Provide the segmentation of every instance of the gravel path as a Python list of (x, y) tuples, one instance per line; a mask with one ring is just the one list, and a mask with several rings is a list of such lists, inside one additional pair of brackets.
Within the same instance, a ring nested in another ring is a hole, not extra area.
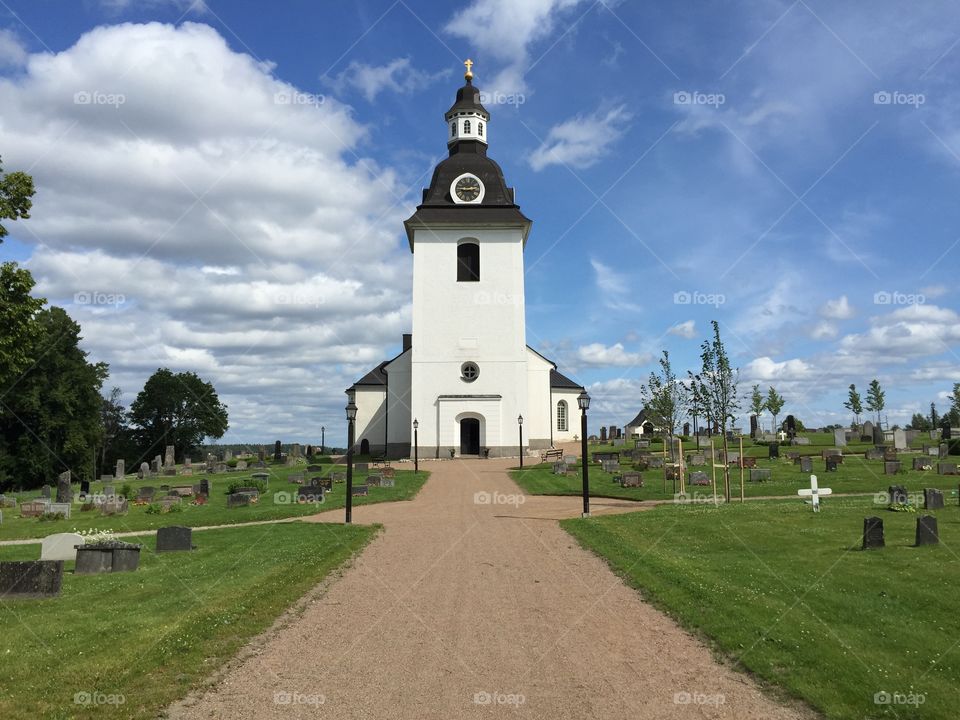
[[(510, 460), (424, 462), (432, 475), (415, 501), (355, 507), (355, 523), (383, 523), (385, 529), (329, 588), (251, 645), (221, 675), (213, 687), (169, 709), (172, 718), (413, 718), (420, 719), (484, 718), (497, 714), (528, 718), (808, 718), (809, 711), (780, 704), (761, 693), (755, 681), (716, 662), (707, 648), (625, 586), (600, 559), (581, 549), (554, 520), (579, 514), (579, 498), (528, 498), (521, 504), (509, 504), (520, 492), (505, 472)], [(595, 515), (636, 509), (635, 503), (596, 499), (591, 505)], [(342, 510), (313, 517), (314, 522), (341, 522)], [(696, 702), (675, 702), (675, 693), (688, 693)], [(475, 502), (475, 493), (486, 493), (489, 504)]]

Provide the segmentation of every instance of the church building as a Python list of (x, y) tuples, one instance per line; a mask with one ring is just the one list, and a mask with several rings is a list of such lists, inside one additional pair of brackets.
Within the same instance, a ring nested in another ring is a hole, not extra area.
[(499, 165), (487, 155), (491, 117), (480, 101), (468, 59), (464, 86), (457, 91), (456, 100), (444, 117), (449, 156), (438, 164), (414, 214), (404, 223), (413, 259), (412, 334), (404, 335), (401, 354), (376, 366), (346, 391), (357, 406), (355, 441), (360, 452), (396, 458), (412, 456), (415, 420), (420, 457), (447, 457), (464, 455), (515, 456), (530, 449), (547, 448), (580, 435), (577, 397), (584, 388), (560, 373), (556, 364), (527, 345), (525, 329), (524, 252), (532, 222), (522, 213)]

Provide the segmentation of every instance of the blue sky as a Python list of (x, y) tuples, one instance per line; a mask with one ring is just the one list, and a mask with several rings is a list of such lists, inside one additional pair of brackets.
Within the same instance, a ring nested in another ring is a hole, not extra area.
[(594, 425), (627, 422), (640, 407), (640, 386), (662, 349), (669, 349), (678, 370), (698, 367), (699, 344), (716, 318), (740, 374), (743, 395), (753, 383), (776, 386), (787, 398), (786, 408), (811, 425), (848, 421), (842, 406), (848, 384), (879, 378), (886, 389), (889, 422), (903, 422), (943, 398), (960, 375), (956, 279), (960, 249), (960, 131), (960, 17), (950, 3), (715, 2), (690, 4), (563, 0), (473, 0), (456, 5), (424, 2), (264, 3), (111, 0), (4, 2), (0, 4), (0, 149), (6, 170), (29, 169), (39, 185), (32, 220), (12, 225), (0, 256), (26, 262), (39, 281), (39, 291), (79, 320), (93, 358), (107, 361), (128, 402), (156, 366), (195, 370), (214, 382), (232, 411), (227, 441), (314, 440), (322, 423), (334, 438), (343, 433), (343, 388), (380, 359), (392, 356), (409, 325), (410, 258), (401, 226), (446, 148), (442, 114), (460, 83), (467, 55), (491, 112), (490, 155), (500, 162), (534, 228), (526, 250), (528, 341), (592, 390)]

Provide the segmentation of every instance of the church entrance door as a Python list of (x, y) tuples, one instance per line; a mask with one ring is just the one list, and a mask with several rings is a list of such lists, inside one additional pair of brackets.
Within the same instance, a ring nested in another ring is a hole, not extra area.
[(473, 418), (463, 418), (460, 422), (460, 451), (461, 455), (480, 455), (480, 423), (479, 419)]

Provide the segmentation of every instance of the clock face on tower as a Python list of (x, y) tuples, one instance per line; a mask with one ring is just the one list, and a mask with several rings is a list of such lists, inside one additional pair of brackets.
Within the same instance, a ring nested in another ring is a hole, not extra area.
[(483, 183), (473, 174), (466, 173), (456, 178), (451, 185), (451, 196), (455, 203), (463, 203), (476, 204), (481, 202), (483, 198), (485, 190)]

